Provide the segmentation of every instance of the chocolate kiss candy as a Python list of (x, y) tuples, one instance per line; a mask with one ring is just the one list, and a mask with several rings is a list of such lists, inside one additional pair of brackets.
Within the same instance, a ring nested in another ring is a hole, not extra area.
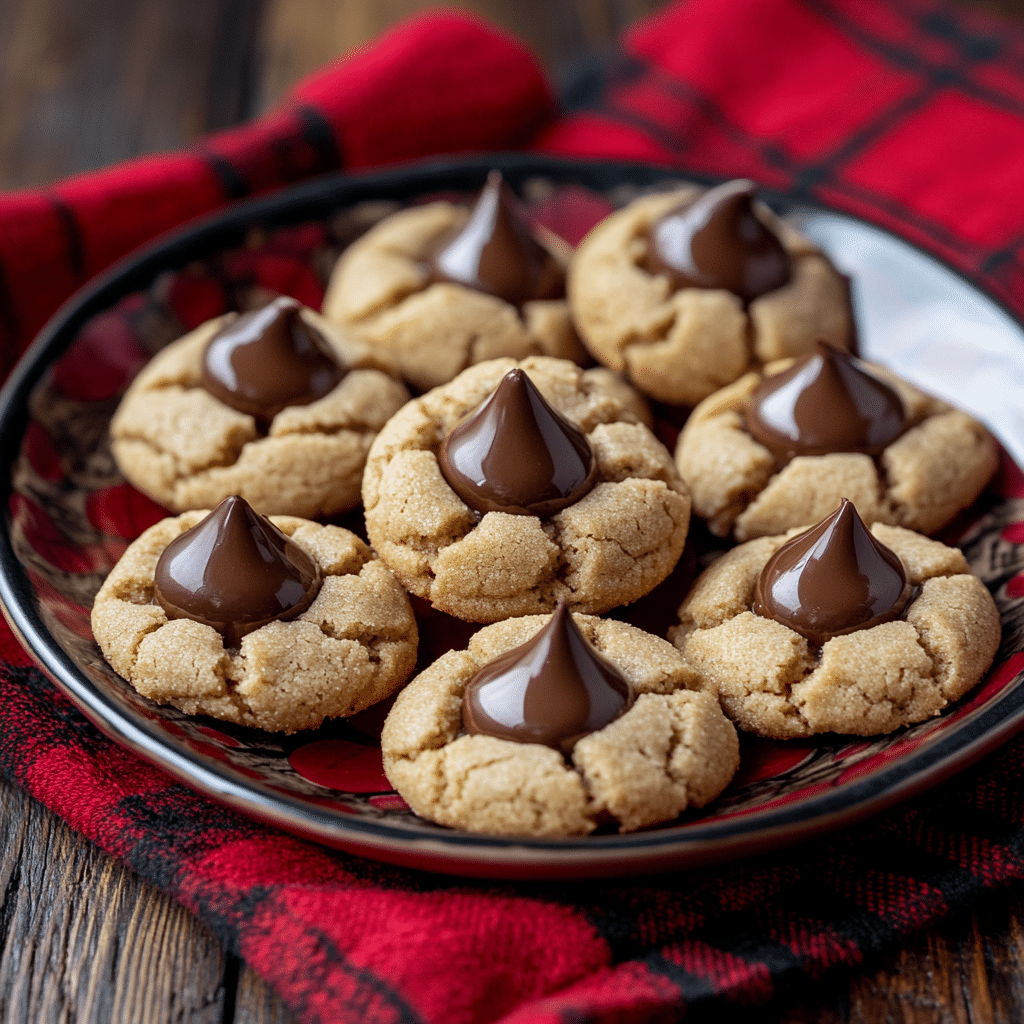
[(494, 392), (474, 413), (446, 436), (437, 455), (441, 471), (450, 486), (470, 507), (483, 512), (495, 511), (546, 518), (577, 501), (592, 488), (597, 472), (596, 461), (585, 435), (547, 402), (522, 369), (509, 370)]
[(500, 172), (492, 170), (465, 226), (459, 232), (445, 240), (430, 260), (431, 281), (457, 283), (503, 299), (513, 305), (520, 305), (527, 300), (557, 298), (564, 294), (564, 273), (554, 257), (533, 236), (515, 197), (504, 183)]
[(166, 548), (157, 562), (154, 580), (154, 599), (171, 619), (188, 618), (212, 627), (224, 636), (226, 646), (238, 647), (243, 636), (269, 622), (297, 617), (311, 604), (320, 589), (320, 569), (307, 553), (238, 495), (226, 498), (208, 517), (173, 540)]
[(265, 307), (239, 316), (220, 329), (207, 345), (203, 357), (201, 385), (222, 403), (268, 424), (285, 406), (306, 405), (328, 394), (343, 377), (345, 372), (325, 339), (301, 318), (299, 302), (289, 297), (279, 297)]
[(598, 730), (619, 716), (630, 705), (630, 689), (619, 670), (586, 641), (562, 600), (548, 624), (528, 642), (498, 657), (478, 672), (468, 684), (463, 696), (462, 715), (465, 730), (471, 734), (484, 734), (518, 742), (543, 744), (568, 753), (579, 738)]
[(861, 367), (859, 360), (818, 340), (812, 353), (781, 373), (768, 378), (756, 387), (746, 402), (746, 423), (749, 433), (774, 454), (779, 462), (785, 462), (796, 455), (820, 455), (835, 452), (860, 452), (875, 456), (905, 431), (907, 423), (902, 401), (894, 389)]
[(823, 645), (828, 639), (898, 618), (913, 595), (899, 557), (872, 536), (851, 502), (844, 498), (836, 512), (780, 547), (764, 567), (756, 584), (752, 609), (755, 614), (781, 622), (815, 644)]
[(652, 273), (666, 275), (676, 290), (689, 287), (727, 289), (747, 303), (788, 283), (791, 275), (791, 258), (778, 238), (755, 214), (752, 206), (755, 190), (754, 182), (741, 179), (728, 182), (705, 193), (696, 200), (670, 212), (654, 223), (648, 231), (648, 252), (644, 268)]

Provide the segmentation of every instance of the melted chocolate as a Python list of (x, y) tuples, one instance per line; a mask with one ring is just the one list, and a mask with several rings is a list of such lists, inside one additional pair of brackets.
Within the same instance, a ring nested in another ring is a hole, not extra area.
[(747, 399), (746, 423), (749, 433), (782, 463), (797, 455), (820, 455), (835, 452), (860, 452), (875, 456), (905, 431), (907, 422), (902, 400), (894, 389), (861, 367), (859, 360), (818, 340), (813, 352), (786, 370), (761, 382)]
[(238, 647), (244, 635), (272, 621), (295, 618), (311, 604), (320, 589), (320, 569), (308, 554), (238, 495), (225, 499), (208, 517), (173, 540), (159, 557), (154, 578), (154, 599), (172, 619), (187, 618), (211, 626), (224, 636), (226, 647)]
[(306, 405), (328, 394), (343, 377), (345, 372), (325, 339), (301, 318), (299, 302), (289, 297), (279, 297), (265, 307), (239, 316), (224, 326), (208, 343), (204, 352), (201, 385), (223, 403), (266, 424), (286, 406)]
[(443, 242), (430, 259), (430, 281), (456, 283), (501, 298), (515, 306), (529, 300), (558, 298), (564, 295), (564, 271), (549, 251), (534, 238), (516, 197), (504, 183), (500, 172), (492, 170), (464, 228)]
[(630, 704), (630, 688), (617, 668), (590, 645), (580, 631), (564, 602), (560, 602), (549, 623), (533, 639), (490, 662), (473, 677), (464, 693), (462, 709), (463, 724), (468, 733), (489, 735), (518, 742), (543, 744), (569, 753), (578, 739), (600, 729), (623, 713)]
[(648, 250), (644, 266), (652, 274), (667, 276), (675, 290), (691, 287), (726, 289), (747, 303), (786, 284), (791, 278), (791, 258), (778, 237), (754, 212), (755, 184), (741, 179), (728, 182), (706, 192), (697, 199), (671, 211), (653, 224), (648, 231)]
[(851, 502), (844, 498), (836, 512), (780, 547), (764, 567), (756, 584), (752, 609), (755, 614), (779, 621), (819, 646), (831, 638), (897, 619), (914, 595), (899, 557), (872, 536)]
[(597, 472), (596, 460), (585, 435), (548, 403), (522, 369), (509, 370), (494, 392), (478, 409), (446, 436), (437, 455), (442, 474), (452, 488), (470, 507), (483, 512), (496, 511), (545, 518), (576, 502), (593, 487)]

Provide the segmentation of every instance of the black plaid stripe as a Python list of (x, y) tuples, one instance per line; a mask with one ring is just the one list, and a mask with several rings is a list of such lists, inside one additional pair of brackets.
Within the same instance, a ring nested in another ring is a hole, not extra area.
[[(691, 139), (703, 140), (710, 130), (750, 156), (763, 178), (805, 201), (822, 202), (898, 228), (996, 291), (1004, 299), (1020, 307), (1024, 302), (1014, 292), (1014, 280), (1024, 266), (1024, 232), (994, 251), (990, 246), (966, 242), (945, 224), (909, 209), (904, 201), (882, 194), (843, 177), (846, 166), (894, 134), (945, 91), (953, 90), (996, 111), (1024, 118), (1024, 104), (979, 80), (978, 72), (998, 58), (1011, 63), (1024, 51), (1024, 39), (1016, 32), (1000, 39), (987, 30), (968, 30), (939, 4), (921, 3), (904, 13), (904, 40), (886, 39), (831, 0), (799, 0), (809, 12), (833, 24), (864, 53), (919, 80), (910, 93), (846, 135), (829, 151), (811, 163), (789, 154), (784, 144), (756, 135), (736, 123), (716, 100), (637, 55), (615, 50), (598, 69), (590, 66), (564, 97), (569, 112), (590, 113), (643, 134), (687, 166), (709, 169), (707, 155)], [(655, 114), (642, 106), (646, 89), (672, 101), (671, 110)], [(922, 55), (922, 38), (937, 42), (942, 53)]]
[(317, 171), (322, 172), (340, 169), (344, 166), (344, 160), (341, 143), (328, 120), (314, 107), (304, 103), (296, 108), (296, 114), (300, 123), (303, 140), (313, 149), (317, 156)]
[[(653, 886), (609, 886), (586, 912), (610, 947), (615, 961), (633, 958), (677, 985), (690, 1006), (714, 998), (721, 990), (721, 979), (696, 974), (685, 966), (676, 943), (695, 942), (752, 969), (763, 964), (770, 972), (777, 995), (820, 977), (825, 966), (811, 942), (795, 949), (786, 938), (804, 936), (832, 943), (838, 952), (833, 964), (844, 962), (847, 952), (858, 959), (880, 954), (935, 914), (969, 909), (993, 886), (1024, 876), (1024, 832), (1014, 816), (997, 813), (1019, 778), (1019, 743), (951, 789), (947, 788), (869, 826), (845, 830), (836, 836), (752, 863), (659, 878)], [(983, 782), (990, 782), (991, 799), (978, 805), (969, 798)], [(757, 972), (751, 969), (745, 983), (760, 990)], [(867, 892), (880, 897), (883, 905), (871, 909)], [(730, 994), (747, 999), (757, 992), (737, 991)], [(992, 863), (1003, 863), (1004, 872), (992, 872)], [(760, 900), (750, 894), (761, 890)]]
[[(315, 107), (305, 104), (294, 108), (295, 125), (293, 138), (284, 141), (278, 140), (274, 145), (273, 152), (279, 164), (277, 174), (281, 183), (291, 182), (311, 174), (340, 169), (343, 165), (342, 148), (331, 125)], [(197, 148), (197, 152), (219, 182), (224, 199), (233, 200), (249, 196), (253, 190), (247, 168), (232, 161), (206, 144)], [(292, 149), (301, 144), (313, 152), (313, 167), (304, 166), (299, 170), (292, 166)]]
[(228, 200), (240, 199), (248, 195), (250, 190), (244, 175), (233, 166), (228, 160), (206, 147), (202, 147), (199, 151), (200, 156), (214, 175), (219, 181), (223, 197)]
[[(739, 148), (756, 154), (759, 163), (777, 169), (790, 181), (800, 168), (774, 143), (750, 132), (734, 122), (715, 101), (687, 83), (673, 77), (642, 57), (619, 50), (610, 53), (602, 69), (590, 75), (587, 81), (575, 83), (564, 105), (569, 112), (594, 113), (605, 119), (639, 131), (681, 158), (693, 153), (688, 135), (679, 129), (679, 124), (690, 120), (712, 126)], [(642, 84), (677, 103), (675, 124), (665, 124), (632, 103), (627, 93)]]
[(65, 239), (65, 252), (67, 263), (76, 281), (80, 283), (87, 278), (85, 253), (81, 229), (73, 209), (56, 194), (47, 191), (46, 196), (64, 233)]

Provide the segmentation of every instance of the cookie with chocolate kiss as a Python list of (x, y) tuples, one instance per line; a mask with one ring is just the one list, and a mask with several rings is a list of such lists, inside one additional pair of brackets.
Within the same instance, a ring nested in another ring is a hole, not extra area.
[(522, 361), (494, 360), (467, 369), (453, 381), (410, 402), (386, 426), (369, 454), (363, 485), (367, 532), (372, 544), (407, 589), (439, 610), (468, 621), (491, 622), (511, 616), (549, 612), (563, 599), (575, 610), (598, 614), (642, 597), (670, 574), (682, 552), (689, 524), (689, 497), (667, 451), (646, 425), (647, 408), (636, 392), (602, 368), (583, 370), (569, 361), (536, 357)]
[(315, 516), (336, 515), (358, 505), (363, 466), (370, 444), (385, 421), (410, 397), (391, 360), (346, 334), (292, 298), (279, 297), (262, 307), (243, 314), (229, 313), (205, 323), (156, 354), (128, 388), (111, 422), (112, 451), (119, 467), (130, 483), (173, 512), (213, 507), (230, 495), (241, 495), (259, 512)]
[(565, 273), (571, 251), (564, 242), (530, 223), (528, 212), (498, 171), (492, 171), (469, 207), (441, 201), (400, 211), (382, 220), (347, 249), (332, 272), (323, 307), (326, 317), (390, 353), (397, 360), (404, 378), (420, 392), (447, 382), (468, 365), (503, 356), (521, 359), (536, 353), (587, 363), (587, 355), (577, 337), (565, 299)]
[(908, 530), (875, 522), (868, 529), (850, 502), (845, 501), (820, 523), (744, 543), (726, 553), (700, 576), (679, 610), (679, 623), (668, 636), (709, 687), (717, 690), (725, 713), (742, 729), (779, 740), (831, 732), (871, 736), (931, 718), (976, 685), (990, 666), (1001, 637), (999, 614), (991, 594), (970, 569), (962, 552)]
[(933, 535), (975, 501), (998, 466), (998, 447), (988, 431), (969, 415), (919, 390), (880, 365), (867, 363), (820, 341), (808, 355), (752, 372), (698, 404), (683, 428), (675, 450), (676, 465), (693, 490), (695, 512), (706, 520), (713, 534), (742, 541), (775, 534), (824, 517), (846, 496), (867, 522), (885, 522)]
[(739, 764), (739, 739), (712, 692), (702, 692), (699, 678), (670, 643), (621, 622), (570, 613), (564, 604), (553, 614), (509, 619), (483, 628), (472, 637), (466, 650), (449, 651), (411, 681), (397, 699), (384, 725), (381, 741), (387, 777), (418, 815), (454, 828), (499, 835), (561, 836), (586, 835), (601, 825), (629, 831), (673, 819), (689, 808), (705, 806), (725, 788)]
[(783, 357), (803, 355), (819, 337), (844, 350), (856, 347), (848, 283), (820, 250), (773, 215), (757, 198), (755, 183), (741, 178), (710, 189), (687, 185), (669, 193), (643, 196), (599, 223), (580, 244), (567, 280), (569, 299), (582, 339), (595, 359), (625, 376), (644, 393), (667, 404), (692, 406), (754, 367)]
[(268, 731), (293, 732), (317, 727), (327, 718), (348, 716), (395, 693), (415, 668), (418, 634), (408, 595), (364, 542), (347, 530), (294, 517), (258, 515), (241, 497), (230, 497), (213, 512), (193, 511), (157, 523), (130, 545), (98, 591), (92, 611), (92, 630), (108, 664), (142, 695), (190, 714), (203, 714)]

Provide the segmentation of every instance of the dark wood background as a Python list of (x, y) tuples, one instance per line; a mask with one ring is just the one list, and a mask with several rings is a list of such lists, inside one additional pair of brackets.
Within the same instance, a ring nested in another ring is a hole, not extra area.
[[(366, 41), (395, 21), (429, 6), (416, 0), (0, 0), (0, 189), (37, 185), (142, 153), (181, 147), (209, 131), (234, 124), (269, 109), (297, 79)], [(86, 1022), (98, 1024), (284, 1024), (292, 1019), (278, 998), (185, 910), (74, 834), (60, 820), (17, 790), (0, 782), (0, 1018), (6, 1022)], [(811, 990), (789, 994), (770, 1008), (744, 1011), (742, 1018), (783, 1024), (852, 1024), (948, 1022), (980, 1024), (1024, 1021), (1024, 901), (1019, 890), (996, 894), (973, 913), (945, 923), (860, 972), (826, 979)], [(661, 5), (664, 0), (476, 0), (458, 4), (517, 34), (533, 49), (555, 82), (562, 80), (575, 60), (606, 45), (622, 27)], [(974, 3), (1024, 20), (1024, 0), (992, 0)]]

